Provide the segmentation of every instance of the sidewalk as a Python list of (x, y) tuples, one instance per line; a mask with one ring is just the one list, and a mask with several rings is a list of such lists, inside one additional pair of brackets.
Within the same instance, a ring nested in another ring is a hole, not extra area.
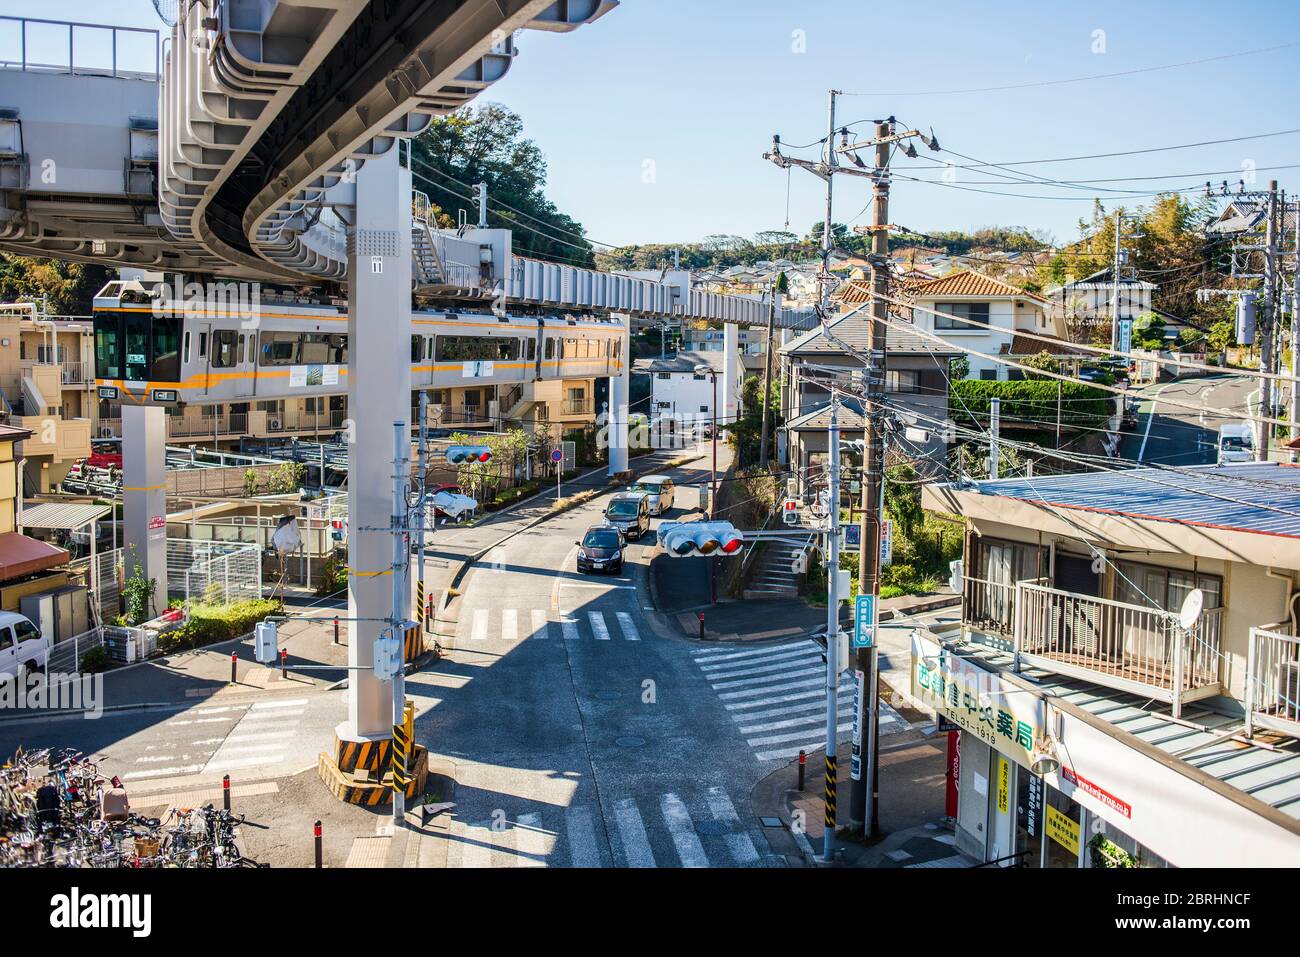
[[(956, 852), (950, 825), (944, 822), (946, 739), (914, 730), (890, 736), (880, 755), (879, 834), (869, 845), (843, 836), (836, 840), (834, 866), (873, 868), (921, 867), (966, 867), (979, 863)], [(798, 765), (796, 761), (761, 780), (751, 792), (751, 806), (775, 852), (783, 855), (790, 867), (819, 866), (824, 830), (823, 782), (824, 778), (824, 751), (808, 753), (804, 789), (798, 790)], [(841, 829), (847, 824), (852, 783), (849, 777), (851, 747), (847, 741), (838, 748), (838, 819)], [(914, 721), (919, 715), (903, 708), (904, 716)]]
[[(658, 609), (668, 615), (685, 637), (699, 639), (699, 615), (703, 612), (705, 623), (704, 640), (733, 641), (758, 641), (826, 633), (827, 608), (811, 606), (801, 599), (741, 600), (724, 600), (715, 605), (701, 604), (680, 608), (664, 608), (659, 605), (659, 595), (665, 594), (683, 573), (677, 570), (693, 562), (704, 563), (705, 559), (671, 559), (657, 556), (651, 565), (653, 591)], [(880, 603), (879, 621), (883, 623), (960, 603), (960, 597), (944, 586), (933, 594), (883, 599)], [(852, 623), (852, 606), (846, 602), (840, 610), (841, 628)]]

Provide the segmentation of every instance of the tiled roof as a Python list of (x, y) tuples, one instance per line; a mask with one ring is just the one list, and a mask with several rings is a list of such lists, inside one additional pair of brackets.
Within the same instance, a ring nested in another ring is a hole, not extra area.
[[(887, 328), (886, 349), (889, 354), (956, 355), (960, 350), (944, 346), (911, 331), (908, 322), (896, 315), (891, 314), (891, 321)], [(861, 313), (834, 320), (830, 325), (834, 336), (846, 343), (854, 350), (865, 351), (868, 347), (869, 328), (871, 320), (869, 316)], [(827, 339), (818, 327), (781, 348), (781, 353), (786, 355), (845, 354), (845, 350), (838, 344)]]
[[(827, 431), (830, 425), (830, 407), (829, 403), (792, 419), (785, 427), (792, 431)], [(842, 400), (837, 418), (837, 427), (845, 431), (861, 431), (864, 426), (864, 419), (859, 406), (852, 400)]]
[(1043, 298), (1002, 281), (971, 270), (962, 270), (950, 273), (942, 277), (918, 284), (908, 291), (914, 296), (927, 298), (949, 296), (999, 298), (1019, 298), (1030, 299), (1041, 302), (1047, 302)]
[(1052, 355), (1082, 355), (1084, 351), (1067, 342), (1056, 337), (1045, 336), (1041, 339), (1015, 334), (1010, 345), (1004, 349), (1005, 354), (1021, 356), (1036, 355), (1045, 351)]

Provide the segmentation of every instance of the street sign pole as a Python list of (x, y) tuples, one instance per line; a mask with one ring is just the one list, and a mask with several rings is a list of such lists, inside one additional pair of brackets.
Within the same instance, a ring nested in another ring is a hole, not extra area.
[(557, 489), (556, 502), (559, 503), (561, 497), (562, 477), (563, 468), (562, 464), (563, 460), (563, 453), (562, 449), (554, 449), (551, 454), (551, 459), (556, 465)]

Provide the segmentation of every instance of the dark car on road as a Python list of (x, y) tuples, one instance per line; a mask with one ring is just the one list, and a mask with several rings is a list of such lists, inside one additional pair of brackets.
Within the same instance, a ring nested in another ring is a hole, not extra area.
[(622, 492), (611, 497), (605, 511), (606, 522), (617, 527), (628, 540), (638, 540), (646, 533), (650, 531), (651, 513), (648, 495), (638, 492)]
[(577, 561), (578, 572), (588, 573), (600, 571), (621, 572), (623, 567), (623, 549), (624, 539), (619, 529), (611, 525), (601, 525), (588, 528), (581, 540), (575, 543), (579, 546)]

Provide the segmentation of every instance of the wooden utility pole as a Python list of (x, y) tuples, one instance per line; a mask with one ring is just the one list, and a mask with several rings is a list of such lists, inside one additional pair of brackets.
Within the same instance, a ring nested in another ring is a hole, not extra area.
[(1280, 288), (1278, 263), (1279, 210), (1277, 181), (1270, 181), (1267, 198), (1267, 217), (1264, 253), (1264, 266), (1265, 302), (1259, 318), (1261, 327), (1256, 337), (1260, 344), (1260, 371), (1265, 374), (1260, 377), (1259, 396), (1260, 421), (1257, 429), (1256, 461), (1268, 461), (1273, 425), (1268, 420), (1274, 416), (1272, 381), (1267, 374), (1275, 372), (1274, 333), (1280, 323)]
[[(871, 250), (870, 255), (872, 291), (868, 340), (869, 364), (866, 370), (867, 403), (864, 412), (864, 443), (861, 503), (862, 510), (859, 563), (859, 592), (878, 602), (883, 488), (883, 418), (889, 298), (889, 158), (894, 139), (893, 119), (876, 124)], [(850, 827), (867, 835), (876, 833), (878, 819), (877, 800), (878, 688), (876, 645), (873, 635), (872, 647), (855, 649), (855, 675), (858, 705), (854, 717), (854, 752), (851, 770)], [(867, 760), (862, 762), (860, 752), (865, 743)]]

